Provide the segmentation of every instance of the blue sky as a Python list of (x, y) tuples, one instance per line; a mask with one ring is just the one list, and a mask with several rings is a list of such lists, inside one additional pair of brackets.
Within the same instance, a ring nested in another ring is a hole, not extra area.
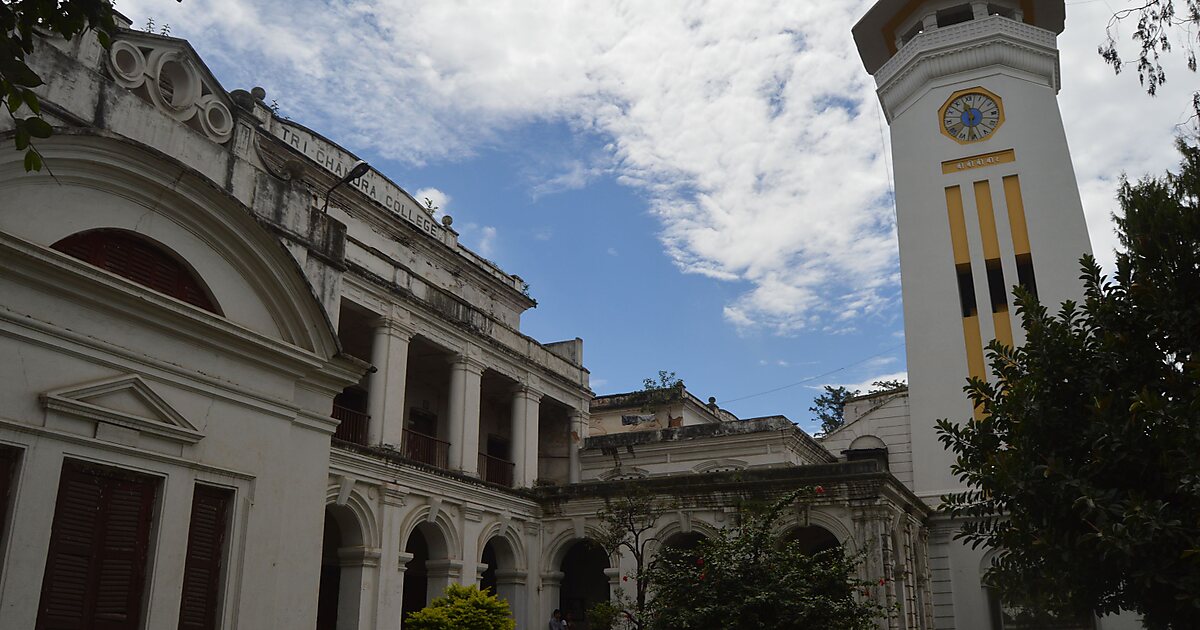
[[(190, 41), (228, 90), (262, 85), (284, 113), (356, 152), (419, 198), (430, 196), (452, 217), (463, 243), (528, 281), (540, 306), (525, 315), (522, 331), (545, 342), (581, 336), (597, 393), (633, 390), (660, 369), (674, 370), (699, 397), (714, 396), (740, 417), (781, 413), (811, 429), (809, 405), (824, 383), (860, 386), (876, 379), (904, 377), (903, 331), (890, 185), (890, 149), (871, 80), (859, 62), (848, 31), (870, 1), (806, 2), (781, 0), (625, 2), (363, 0), (358, 2), (214, 0), (122, 0), (117, 6), (141, 28), (149, 17)], [(1068, 2), (1068, 30), (1060, 39), (1065, 81), (1060, 97), (1096, 255), (1107, 262), (1115, 245), (1109, 221), (1118, 174), (1160, 172), (1176, 163), (1170, 140), (1187, 116), (1188, 90), (1196, 81), (1177, 58), (1168, 59), (1168, 85), (1155, 100), (1139, 92), (1134, 75), (1115, 77), (1095, 53), (1112, 6), (1128, 2)]]

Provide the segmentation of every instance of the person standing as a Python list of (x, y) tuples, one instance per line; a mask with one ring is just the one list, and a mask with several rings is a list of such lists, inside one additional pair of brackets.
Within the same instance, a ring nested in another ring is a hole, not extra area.
[(566, 630), (566, 623), (563, 619), (561, 611), (559, 609), (555, 609), (552, 614), (549, 624), (549, 630)]

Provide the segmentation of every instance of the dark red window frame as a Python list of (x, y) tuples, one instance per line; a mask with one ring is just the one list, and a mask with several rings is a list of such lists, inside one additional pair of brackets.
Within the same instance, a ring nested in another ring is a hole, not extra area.
[(189, 527), (178, 630), (213, 630), (217, 628), (220, 617), (221, 589), (224, 570), (225, 544), (233, 495), (231, 490), (200, 484), (196, 484), (194, 491)]
[(217, 314), (221, 314), (219, 307), (202, 281), (185, 262), (164, 247), (138, 234), (124, 230), (112, 229), (98, 229), (75, 234), (52, 244), (52, 248), (156, 291)]
[(152, 523), (158, 479), (146, 475), (68, 459), (63, 464), (40, 600), (36, 630), (140, 630)]

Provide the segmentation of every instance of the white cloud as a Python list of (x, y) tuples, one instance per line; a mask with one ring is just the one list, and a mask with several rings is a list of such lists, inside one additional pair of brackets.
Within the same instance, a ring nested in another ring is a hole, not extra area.
[(619, 253), (617, 249), (613, 247), (609, 247), (608, 249), (607, 247), (606, 253), (611, 256), (615, 257), (619, 256)]
[(428, 187), (419, 189), (412, 195), (416, 200), (423, 205), (431, 204), (438, 209), (434, 214), (435, 218), (449, 212), (448, 207), (452, 199), (450, 195), (436, 188)]
[[(864, 394), (871, 390), (873, 383), (880, 381), (902, 381), (907, 382), (908, 376), (906, 371), (877, 374), (858, 383), (842, 383), (841, 385), (852, 391), (858, 391)], [(835, 387), (839, 384), (831, 384)]]
[[(722, 309), (725, 319), (738, 328), (762, 328), (785, 334), (806, 328), (843, 332), (895, 306), (896, 248), (882, 125), (872, 82), (860, 65), (849, 28), (873, 1), (811, 2), (780, 0), (562, 3), (550, 0), (429, 2), (382, 0), (329, 4), (312, 0), (260, 3), (243, 0), (190, 0), (181, 4), (149, 0), (122, 0), (122, 10), (142, 22), (147, 14), (192, 41), (202, 55), (232, 69), (228, 88), (263, 84), (286, 113), (357, 151), (369, 150), (411, 164), (459, 159), (502, 140), (506, 131), (528, 122), (559, 122), (608, 140), (605, 154), (561, 161), (533, 185), (534, 196), (579, 187), (606, 173), (646, 194), (667, 253), (681, 271), (750, 286)], [(1179, 67), (1155, 101), (1139, 92), (1134, 76), (1114, 77), (1095, 53), (1109, 12), (1106, 3), (1071, 4), (1068, 30), (1062, 38), (1064, 88), (1061, 101), (1095, 249), (1103, 261), (1111, 259), (1111, 202), (1117, 174), (1162, 170), (1176, 162), (1169, 139), (1189, 100), (1183, 96), (1195, 77)], [(480, 252), (494, 247), (495, 230), (480, 237)]]

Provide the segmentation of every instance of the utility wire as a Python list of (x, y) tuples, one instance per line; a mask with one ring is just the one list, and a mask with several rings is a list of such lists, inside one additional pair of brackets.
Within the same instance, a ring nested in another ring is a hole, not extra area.
[(866, 362), (872, 359), (890, 354), (896, 350), (906, 345), (902, 343), (878, 353), (864, 358), (858, 361), (843, 366), (827, 372), (803, 379), (793, 383), (781, 386), (765, 391), (718, 402), (722, 405), (725, 405), (730, 403), (749, 399), (777, 392), (817, 380), (831, 375)]

